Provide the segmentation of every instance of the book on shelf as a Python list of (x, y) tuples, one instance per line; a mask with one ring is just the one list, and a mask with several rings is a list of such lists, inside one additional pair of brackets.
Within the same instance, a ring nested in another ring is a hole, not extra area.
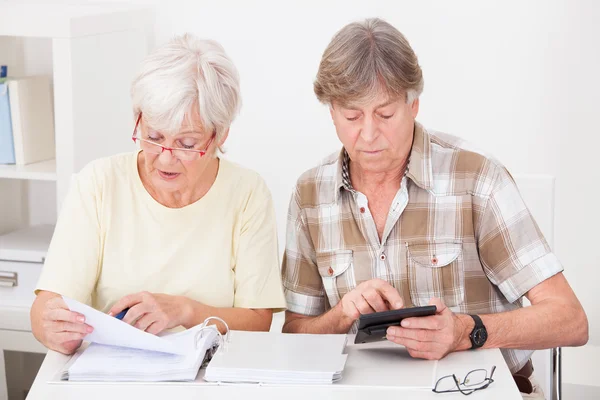
[(0, 85), (0, 164), (10, 164), (25, 165), (55, 158), (54, 121), (52, 107), (52, 97), (50, 79), (44, 76), (33, 76), (20, 78), (10, 78)]
[(0, 164), (15, 164), (15, 158), (10, 108), (10, 104), (8, 90), (8, 83), (1, 83), (0, 86)]

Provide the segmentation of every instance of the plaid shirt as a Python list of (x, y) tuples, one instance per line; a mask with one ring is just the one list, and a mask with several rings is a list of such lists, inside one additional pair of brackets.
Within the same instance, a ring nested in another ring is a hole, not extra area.
[[(365, 195), (353, 189), (350, 180), (347, 156), (345, 150), (331, 156), (318, 166), (306, 172), (299, 178), (290, 203), (287, 226), (287, 239), (282, 270), (284, 287), (289, 311), (310, 316), (320, 315), (338, 303), (343, 296), (364, 281), (377, 278), (387, 281), (399, 291), (406, 307), (427, 305), (432, 297), (438, 297), (456, 313), (485, 314), (514, 310), (522, 306), (521, 297), (539, 283), (564, 270), (552, 252), (522, 199), (510, 174), (499, 162), (474, 151), (466, 150), (467, 145), (456, 137), (426, 130), (416, 122), (408, 170), (391, 205), (381, 241)], [(519, 370), (531, 356), (532, 351), (501, 349), (505, 359), (512, 372)]]

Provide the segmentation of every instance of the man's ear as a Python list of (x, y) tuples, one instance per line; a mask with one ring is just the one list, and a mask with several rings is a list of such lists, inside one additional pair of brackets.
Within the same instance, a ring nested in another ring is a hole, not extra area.
[(418, 98), (414, 100), (411, 106), (411, 113), (413, 117), (413, 119), (416, 119), (417, 116), (419, 111), (419, 104), (420, 106), (419, 98)]

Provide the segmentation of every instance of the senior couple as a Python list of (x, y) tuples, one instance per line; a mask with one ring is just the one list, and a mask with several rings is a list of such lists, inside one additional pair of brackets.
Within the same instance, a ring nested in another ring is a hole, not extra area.
[[(290, 199), (284, 260), (280, 270), (274, 209), (269, 189), (259, 174), (218, 156), (241, 104), (238, 72), (219, 44), (186, 34), (170, 41), (147, 57), (132, 84), (133, 140), (140, 146), (136, 152), (95, 160), (78, 173), (64, 202), (38, 286), (31, 314), (33, 333), (48, 348), (67, 354), (73, 353), (92, 330), (81, 315), (70, 311), (60, 296), (64, 294), (112, 315), (128, 309), (123, 321), (151, 333), (197, 325), (210, 316), (219, 317), (235, 330), (269, 330), (274, 311), (286, 309), (284, 332), (311, 333), (355, 333), (358, 316), (380, 311), (433, 304), (438, 308), (435, 316), (409, 319), (387, 330), (387, 339), (405, 347), (414, 358), (439, 359), (452, 352), (480, 348), (500, 348), (525, 398), (544, 398), (534, 378), (530, 359), (533, 349), (584, 345), (588, 338), (587, 316), (562, 273), (563, 267), (543, 237), (508, 171), (496, 160), (466, 149), (461, 139), (425, 128), (416, 121), (424, 79), (415, 53), (401, 32), (381, 19), (369, 19), (344, 26), (325, 48), (313, 88), (318, 100), (328, 107), (342, 149), (300, 176)], [(531, 307), (522, 308), (523, 296), (531, 302)]]

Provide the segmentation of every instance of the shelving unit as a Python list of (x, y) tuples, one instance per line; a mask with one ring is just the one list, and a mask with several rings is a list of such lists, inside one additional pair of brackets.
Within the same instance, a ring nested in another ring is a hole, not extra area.
[(11, 179), (32, 180), (53, 181), (57, 181), (56, 166), (56, 159), (52, 159), (22, 166), (18, 165), (0, 165), (0, 179)]
[[(18, 254), (40, 239), (29, 226), (38, 224), (39, 215), (46, 215), (45, 222), (54, 223), (73, 175), (92, 160), (132, 149), (129, 137), (133, 125), (129, 93), (130, 83), (151, 44), (153, 13), (148, 7), (115, 3), (100, 3), (75, 5), (46, 3), (34, 4), (18, 1), (3, 2), (0, 17), (0, 64), (8, 64), (10, 77), (39, 73), (39, 57), (45, 57), (53, 83), (53, 89), (56, 154), (54, 159), (23, 166), (0, 165), (0, 235), (11, 233), (21, 240), (11, 244), (14, 248), (1, 254)], [(32, 296), (19, 305), (7, 300), (16, 288), (0, 285), (0, 400), (7, 398), (3, 350), (43, 352), (44, 348), (36, 342), (30, 331), (29, 314)], [(0, 272), (17, 264), (0, 257)], [(44, 51), (33, 51), (27, 47), (32, 43), (45, 45)], [(29, 280), (37, 280), (33, 274), (21, 274)], [(30, 281), (19, 281), (20, 285), (31, 285)], [(46, 243), (50, 235), (45, 234)]]

